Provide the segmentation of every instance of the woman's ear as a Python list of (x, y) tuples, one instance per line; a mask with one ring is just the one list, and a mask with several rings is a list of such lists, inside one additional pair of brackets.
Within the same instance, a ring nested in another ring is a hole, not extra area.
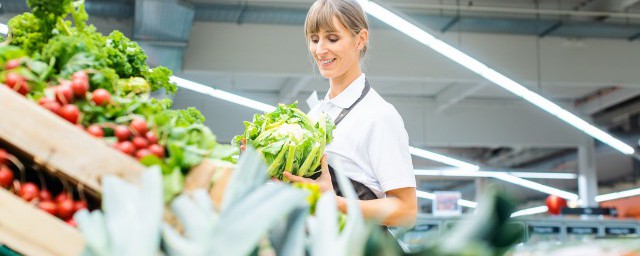
[(356, 35), (357, 39), (357, 49), (361, 51), (365, 46), (367, 42), (368, 38), (368, 31), (367, 29), (363, 29)]

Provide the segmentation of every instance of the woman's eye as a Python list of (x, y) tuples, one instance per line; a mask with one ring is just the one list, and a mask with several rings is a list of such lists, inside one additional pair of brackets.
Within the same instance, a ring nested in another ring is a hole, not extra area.
[(314, 43), (318, 43), (319, 39), (315, 37), (313, 37), (313, 39), (312, 37), (310, 41)]
[(329, 38), (329, 41), (333, 43), (337, 42), (338, 40), (338, 38)]

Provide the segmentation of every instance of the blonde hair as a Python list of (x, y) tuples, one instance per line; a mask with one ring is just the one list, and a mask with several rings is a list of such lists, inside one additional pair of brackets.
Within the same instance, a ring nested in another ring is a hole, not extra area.
[[(305, 36), (307, 44), (308, 45), (310, 41), (310, 35), (318, 33), (320, 30), (329, 31), (336, 31), (337, 29), (333, 23), (333, 17), (336, 17), (347, 29), (351, 31), (354, 36), (360, 33), (362, 29), (368, 30), (368, 22), (361, 6), (354, 0), (317, 0), (310, 8), (306, 17), (305, 24)], [(367, 41), (360, 53), (360, 58), (364, 57), (367, 50), (368, 43)]]

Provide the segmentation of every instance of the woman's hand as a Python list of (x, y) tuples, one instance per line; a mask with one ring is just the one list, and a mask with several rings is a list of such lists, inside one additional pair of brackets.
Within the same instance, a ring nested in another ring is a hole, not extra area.
[(333, 192), (333, 186), (331, 181), (331, 177), (327, 161), (327, 156), (328, 155), (324, 154), (321, 163), (321, 175), (315, 180), (308, 178), (303, 177), (294, 175), (289, 172), (283, 172), (284, 177), (290, 181), (296, 183), (309, 183), (318, 185), (322, 193), (329, 191)]

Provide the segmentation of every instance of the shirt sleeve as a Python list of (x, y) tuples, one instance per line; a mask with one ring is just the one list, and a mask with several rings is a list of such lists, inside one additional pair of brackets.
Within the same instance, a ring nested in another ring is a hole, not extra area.
[(404, 127), (402, 118), (392, 105), (388, 104), (380, 113), (376, 113), (372, 123), (365, 138), (366, 146), (372, 169), (374, 172), (382, 190), (387, 191), (400, 188), (411, 187), (416, 187), (415, 175), (413, 169), (411, 155), (409, 149), (409, 144), (408, 135)]

